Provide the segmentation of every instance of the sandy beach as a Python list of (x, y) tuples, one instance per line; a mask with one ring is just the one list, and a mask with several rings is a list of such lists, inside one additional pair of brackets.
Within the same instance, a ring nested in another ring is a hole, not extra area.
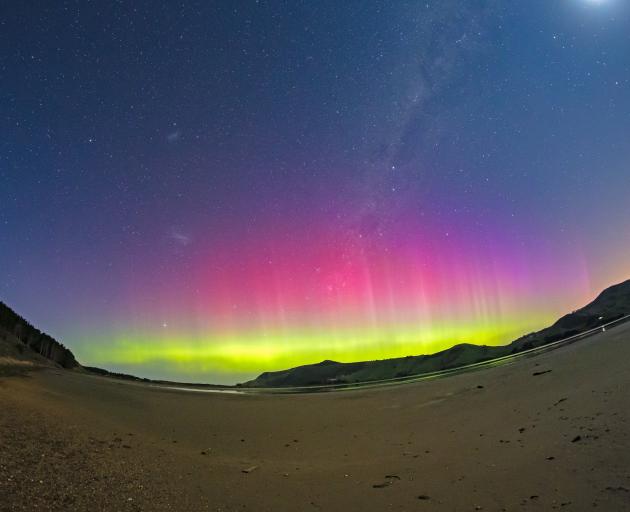
[(215, 511), (342, 510), (354, 511), (413, 510), (458, 511), (568, 510), (630, 511), (630, 325), (625, 325), (560, 349), (503, 366), (435, 380), (378, 389), (303, 395), (237, 395), (168, 390), (69, 371), (48, 369), (4, 376), (0, 383), (0, 510), (211, 510)]

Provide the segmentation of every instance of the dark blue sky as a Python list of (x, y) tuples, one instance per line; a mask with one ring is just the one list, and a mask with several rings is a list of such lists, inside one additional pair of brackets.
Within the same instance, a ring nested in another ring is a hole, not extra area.
[(199, 261), (240, 260), (243, 242), (261, 238), (274, 247), (304, 239), (324, 226), (333, 226), (340, 238), (357, 236), (392, 251), (421, 242), (439, 248), (435, 233), (458, 233), (460, 254), (481, 252), (484, 239), (523, 245), (525, 255), (543, 251), (547, 272), (570, 253), (589, 276), (588, 291), (628, 273), (630, 119), (630, 7), (623, 0), (441, 1), (258, 1), (234, 2), (4, 2), (0, 16), (0, 297), (34, 322), (77, 347), (88, 327), (126, 329), (145, 321), (152, 307), (142, 304), (142, 321), (128, 304), (160, 294), (158, 275), (185, 296), (196, 286)]

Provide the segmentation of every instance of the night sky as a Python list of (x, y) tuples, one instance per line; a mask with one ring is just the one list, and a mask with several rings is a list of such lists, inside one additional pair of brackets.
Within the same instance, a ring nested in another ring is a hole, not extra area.
[(38, 327), (63, 341), (83, 363), (149, 377), (231, 383), (271, 370), (329, 359), (351, 361), (435, 352), (461, 342), (500, 344), (544, 325), (589, 300), (604, 287), (630, 277), (630, 5), (623, 0), (227, 1), (5, 2), (0, 9), (0, 298)]

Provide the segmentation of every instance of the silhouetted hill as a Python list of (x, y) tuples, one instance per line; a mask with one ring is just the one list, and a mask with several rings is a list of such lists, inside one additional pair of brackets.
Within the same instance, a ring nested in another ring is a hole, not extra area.
[(64, 368), (71, 369), (80, 366), (70, 350), (50, 336), (38, 330), (6, 305), (0, 301), (0, 356), (21, 360), (26, 360), (38, 363), (53, 362)]
[(554, 342), (591, 329), (630, 314), (630, 279), (605, 290), (590, 304), (561, 318), (550, 327), (522, 337), (505, 346), (492, 347), (469, 344), (459, 344), (436, 354), (351, 363), (342, 363), (327, 360), (316, 364), (301, 366), (286, 370), (262, 373), (259, 377), (240, 386), (253, 387), (313, 386), (331, 384), (356, 383), (416, 375), (454, 368), (517, 353)]
[(513, 353), (547, 344), (579, 333), (588, 330), (630, 314), (630, 279), (622, 283), (612, 286), (603, 291), (595, 300), (584, 307), (562, 317), (551, 326), (540, 331), (521, 337), (510, 344)]

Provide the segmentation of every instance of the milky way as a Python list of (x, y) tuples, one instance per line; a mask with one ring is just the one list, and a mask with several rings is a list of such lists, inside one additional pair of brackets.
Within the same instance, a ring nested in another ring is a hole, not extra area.
[(183, 380), (235, 382), (263, 371), (331, 359), (350, 361), (435, 352), (458, 343), (500, 344), (540, 327), (589, 300), (603, 287), (630, 276), (630, 168), (630, 8), (622, 1), (444, 1), (282, 2), (261, 0), (240, 2), (128, 3), (57, 2), (37, 5), (11, 1), (0, 21), (2, 90), (0, 101), (0, 299), (69, 346), (83, 363), (146, 376)]

